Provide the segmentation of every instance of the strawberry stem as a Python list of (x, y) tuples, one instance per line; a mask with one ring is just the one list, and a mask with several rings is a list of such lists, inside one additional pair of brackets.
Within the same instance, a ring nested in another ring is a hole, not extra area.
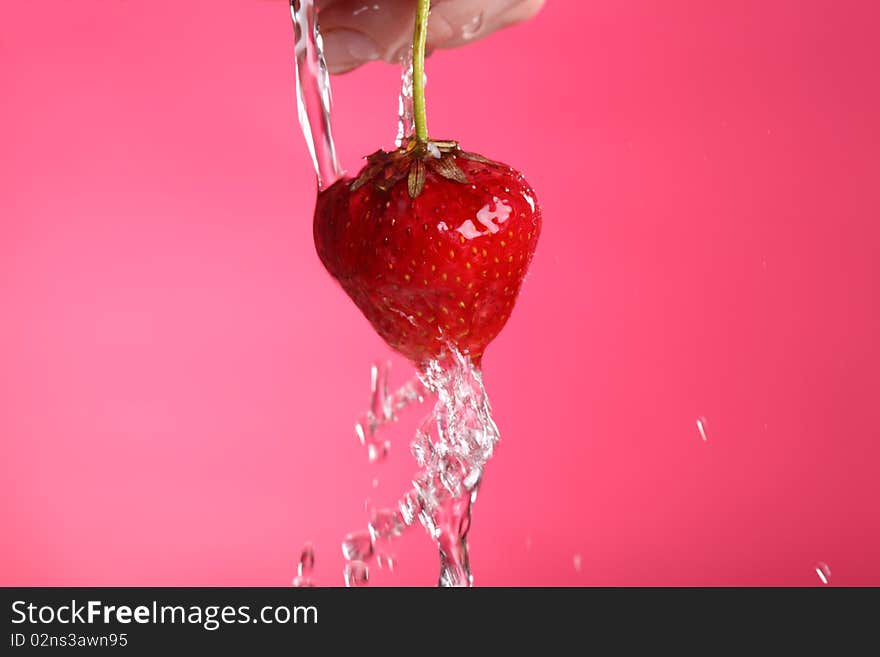
[(430, 8), (430, 0), (417, 0), (413, 45), (413, 109), (416, 140), (420, 142), (428, 142), (428, 137), (425, 98), (425, 76), (424, 71), (428, 16)]

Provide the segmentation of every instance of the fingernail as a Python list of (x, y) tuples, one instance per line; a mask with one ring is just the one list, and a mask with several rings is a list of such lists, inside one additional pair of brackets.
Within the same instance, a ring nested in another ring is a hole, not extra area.
[(378, 59), (380, 54), (377, 44), (368, 36), (358, 31), (347, 29), (336, 29), (326, 32), (323, 36), (324, 55), (331, 68), (341, 68)]

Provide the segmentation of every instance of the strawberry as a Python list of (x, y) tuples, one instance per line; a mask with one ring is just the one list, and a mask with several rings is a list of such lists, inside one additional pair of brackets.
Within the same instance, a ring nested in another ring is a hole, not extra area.
[(413, 139), (404, 147), (392, 152), (379, 151), (368, 157), (366, 165), (356, 178), (343, 178), (319, 194), (314, 219), (314, 237), (318, 255), (329, 273), (337, 280), (381, 336), (393, 348), (418, 365), (441, 354), (449, 341), (478, 365), (485, 349), (507, 322), (533, 255), (541, 228), (541, 213), (533, 191), (520, 173), (510, 167), (461, 150), (455, 142)]
[(417, 0), (413, 42), (413, 134), (406, 144), (393, 152), (376, 151), (355, 179), (343, 178), (318, 194), (314, 222), (314, 238), (319, 257), (383, 339), (393, 348), (418, 365), (442, 355), (447, 344), (452, 344), (479, 366), (484, 350), (502, 329), (510, 315), (532, 257), (541, 230), (541, 214), (534, 193), (521, 174), (510, 167), (460, 149), (457, 142), (430, 140), (427, 131), (424, 86), (425, 49), (430, 0)]

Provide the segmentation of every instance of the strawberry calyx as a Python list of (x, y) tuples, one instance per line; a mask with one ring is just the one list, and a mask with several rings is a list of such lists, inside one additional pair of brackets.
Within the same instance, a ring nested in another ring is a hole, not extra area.
[(369, 183), (379, 190), (387, 192), (406, 176), (409, 196), (414, 199), (421, 195), (425, 185), (427, 171), (430, 170), (445, 179), (463, 184), (469, 183), (469, 179), (456, 161), (458, 157), (486, 164), (497, 164), (484, 156), (462, 150), (455, 140), (421, 140), (413, 137), (398, 149), (388, 152), (381, 149), (366, 157), (367, 164), (350, 185), (350, 190), (355, 191)]
[(429, 139), (426, 120), (424, 66), (428, 17), (430, 12), (430, 0), (417, 0), (413, 37), (413, 122), (414, 132), (400, 148), (387, 152), (381, 149), (366, 157), (367, 164), (350, 184), (349, 191), (354, 192), (370, 182), (376, 190), (387, 192), (406, 177), (409, 197), (414, 200), (421, 195), (425, 187), (428, 170), (445, 179), (462, 184), (469, 183), (468, 177), (456, 161), (459, 157), (489, 165), (498, 164), (478, 154), (462, 151), (456, 141)]

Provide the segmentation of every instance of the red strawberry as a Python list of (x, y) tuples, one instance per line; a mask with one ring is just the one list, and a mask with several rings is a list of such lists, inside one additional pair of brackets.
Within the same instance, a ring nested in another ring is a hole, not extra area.
[(439, 355), (449, 341), (478, 364), (487, 345), (501, 331), (511, 312), (533, 254), (541, 229), (541, 214), (534, 193), (521, 174), (510, 167), (461, 150), (454, 142), (412, 140), (407, 147), (388, 153), (380, 151), (367, 158), (368, 163), (355, 179), (344, 178), (319, 194), (314, 221), (314, 237), (319, 258), (389, 345), (417, 364)]

